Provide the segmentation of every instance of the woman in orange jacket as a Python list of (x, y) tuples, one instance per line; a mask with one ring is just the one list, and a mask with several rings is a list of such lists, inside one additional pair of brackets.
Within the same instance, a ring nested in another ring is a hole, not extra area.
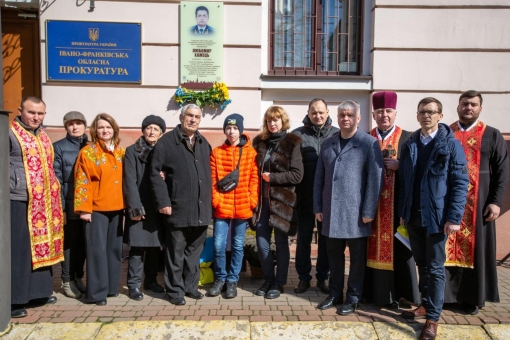
[(86, 272), (87, 270), (86, 302), (102, 306), (107, 304), (106, 298), (118, 296), (118, 288), (120, 279), (123, 224), (122, 213), (124, 206), (122, 187), (123, 161), (125, 150), (119, 146), (119, 127), (113, 118), (104, 112), (95, 117), (90, 127), (91, 144), (81, 149), (75, 167), (75, 181), (74, 210), (85, 222), (85, 232), (87, 252)]
[[(237, 283), (242, 264), (244, 243), (247, 221), (252, 215), (253, 209), (258, 205), (259, 181), (258, 170), (255, 158), (257, 153), (251, 146), (250, 138), (243, 133), (243, 117), (238, 114), (230, 114), (224, 121), (223, 129), (227, 138), (224, 144), (214, 149), (211, 154), (210, 162), (212, 173), (212, 203), (214, 211), (214, 258), (215, 283), (209, 291), (209, 296), (216, 296), (220, 294), (226, 283), (226, 298), (233, 298), (237, 296)], [(218, 182), (236, 169), (239, 163), (239, 178), (237, 188), (227, 192), (222, 191)], [(232, 253), (230, 266), (227, 274), (226, 253), (226, 245), (230, 228)]]

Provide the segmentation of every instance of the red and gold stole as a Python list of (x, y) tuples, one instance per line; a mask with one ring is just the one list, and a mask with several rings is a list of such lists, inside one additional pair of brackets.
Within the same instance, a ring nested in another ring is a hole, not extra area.
[[(393, 270), (393, 251), (394, 229), (394, 213), (395, 179), (395, 171), (390, 171), (386, 170), (385, 172), (383, 185), (376, 215), (372, 225), (372, 235), (368, 238), (367, 255), (367, 266), (376, 269), (389, 270)], [(402, 133), (402, 129), (396, 126), (393, 132), (386, 140), (379, 140), (379, 144), (384, 154), (384, 157), (397, 158), (398, 152), (398, 143)], [(376, 128), (370, 131), (371, 135), (378, 139)]]
[(474, 268), (474, 263), (476, 232), (476, 226), (478, 202), (479, 182), (479, 173), (481, 162), (481, 153), (482, 139), (486, 126), (483, 122), (479, 121), (467, 131), (461, 131), (457, 121), (450, 126), (454, 132), (455, 138), (459, 140), (463, 147), (466, 155), (469, 180), (466, 205), (461, 225), (460, 231), (449, 235), (446, 244), (446, 257), (445, 266), (454, 266), (470, 268)]
[(52, 143), (42, 128), (37, 137), (24, 129), (15, 119), (11, 124), (11, 129), (19, 142), (21, 147), (28, 192), (27, 219), (30, 235), (33, 270), (46, 266), (50, 266), (64, 260), (63, 245), (63, 213), (61, 199), (60, 184), (55, 174), (53, 166), (54, 154)]

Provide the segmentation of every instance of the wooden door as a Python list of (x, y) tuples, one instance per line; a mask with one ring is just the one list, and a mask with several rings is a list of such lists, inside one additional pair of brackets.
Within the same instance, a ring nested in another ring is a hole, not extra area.
[(38, 18), (32, 18), (23, 19), (18, 17), (18, 12), (8, 9), (2, 8), (1, 18), (2, 40), (3, 74), (4, 96), (4, 109), (11, 111), (10, 117), (11, 119), (18, 114), (17, 109), (23, 97), (28, 96), (34, 96), (41, 97), (40, 54), (39, 35)]

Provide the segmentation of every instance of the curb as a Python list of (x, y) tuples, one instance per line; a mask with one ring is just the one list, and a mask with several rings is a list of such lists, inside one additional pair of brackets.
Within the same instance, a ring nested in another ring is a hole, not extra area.
[[(251, 339), (255, 340), (270, 339), (293, 340), (302, 339), (365, 339), (369, 340), (384, 339), (417, 339), (423, 325), (419, 323), (413, 324), (376, 322), (372, 323), (354, 322), (260, 322), (238, 321), (125, 321), (127, 322), (103, 323), (50, 323), (28, 324), (15, 324), (2, 339), (71, 339), (75, 340), (86, 339), (152, 339)], [(456, 339), (484, 339), (501, 340), (510, 338), (510, 325), (486, 325), (482, 326), (450, 325), (440, 324), (437, 339)]]

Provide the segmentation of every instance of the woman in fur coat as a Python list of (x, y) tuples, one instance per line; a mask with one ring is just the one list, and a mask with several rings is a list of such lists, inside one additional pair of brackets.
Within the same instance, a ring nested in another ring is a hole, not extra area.
[[(297, 229), (296, 212), (296, 186), (301, 182), (304, 172), (300, 147), (301, 141), (299, 136), (286, 132), (290, 128), (289, 117), (282, 107), (272, 106), (264, 113), (262, 132), (253, 141), (253, 146), (257, 152), (257, 163), (261, 179), (261, 191), (258, 205), (252, 218), (251, 225), (255, 227), (259, 259), (262, 267), (265, 281), (255, 294), (270, 299), (278, 298), (284, 291), (283, 287), (286, 283), (290, 258), (288, 235), (295, 235)], [(276, 275), (273, 263), (273, 255), (270, 249), (271, 234), (274, 230), (276, 250)]]

